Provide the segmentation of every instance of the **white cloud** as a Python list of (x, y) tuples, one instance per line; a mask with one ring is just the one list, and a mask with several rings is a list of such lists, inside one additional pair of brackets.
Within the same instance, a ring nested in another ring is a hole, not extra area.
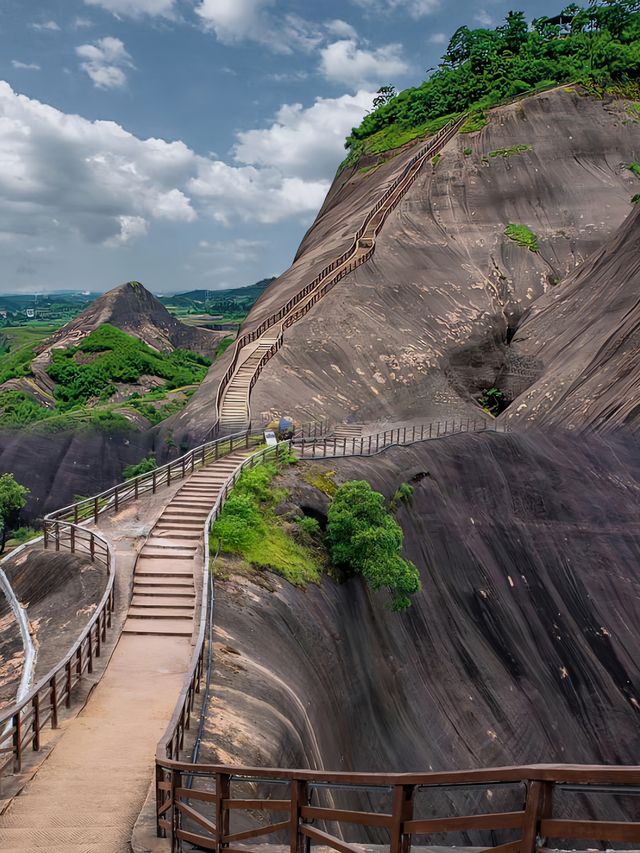
[(195, 171), (194, 154), (183, 142), (168, 143), (158, 139), (140, 140), (114, 122), (102, 121), (91, 122), (79, 116), (63, 113), (47, 105), (15, 93), (7, 83), (0, 80), (0, 232), (17, 235), (24, 234), (59, 236), (65, 233), (77, 233), (89, 242), (124, 242), (142, 234), (150, 219), (166, 219), (176, 222), (194, 221), (196, 213), (182, 189)]
[(486, 28), (490, 27), (494, 25), (494, 20), (492, 16), (486, 9), (480, 8), (474, 15), (474, 20), (481, 26)]
[(12, 66), (17, 69), (28, 70), (34, 70), (38, 71), (41, 70), (41, 66), (35, 63), (26, 63), (13, 59), (11, 62)]
[[(298, 104), (282, 106), (271, 127), (239, 134), (232, 164), (215, 157), (198, 155), (182, 142), (138, 138), (114, 122), (90, 120), (66, 113), (13, 91), (9, 84), (0, 80), (0, 242), (26, 235), (57, 244), (66, 235), (77, 235), (86, 242), (118, 247), (144, 237), (155, 220), (190, 224), (202, 213), (221, 223), (236, 221), (274, 223), (292, 217), (311, 216), (320, 208), (329, 187), (330, 178), (343, 153), (342, 140), (353, 124), (357, 123), (371, 103), (371, 93), (362, 92), (333, 99), (319, 99), (307, 110)], [(256, 248), (254, 243), (237, 244), (233, 250), (249, 256)], [(86, 49), (87, 62), (95, 59), (94, 51)], [(112, 44), (110, 57), (119, 50)]]
[(224, 43), (231, 43), (247, 39), (257, 41), (264, 41), (271, 30), (271, 25), (265, 13), (266, 8), (273, 5), (274, 0), (202, 0), (195, 10), (206, 27), (213, 30), (217, 38)]
[(93, 21), (87, 18), (80, 16), (76, 16), (73, 21), (72, 26), (76, 29), (85, 29), (90, 28), (94, 25)]
[(440, 8), (441, 0), (352, 0), (359, 6), (365, 9), (370, 13), (375, 14), (397, 12), (405, 12), (415, 19), (418, 19), (430, 14)]
[(348, 23), (340, 19), (335, 19), (330, 21), (326, 22), (325, 27), (329, 34), (337, 38), (350, 38), (357, 39), (358, 37), (356, 30)]
[(271, 127), (264, 129), (257, 129), (239, 133), (234, 152), (235, 159), (243, 164), (279, 169), (285, 174), (312, 180), (321, 179), (332, 173), (344, 152), (344, 138), (372, 106), (373, 92), (359, 91), (354, 95), (346, 95), (333, 99), (318, 98), (312, 106), (306, 109), (300, 104), (285, 105), (280, 108)]
[(133, 17), (140, 17), (144, 15), (172, 18), (175, 16), (175, 0), (84, 0), (85, 4), (96, 7), (100, 7), (118, 17), (122, 16)]
[(50, 31), (55, 32), (60, 31), (60, 26), (53, 20), (42, 22), (34, 22), (30, 24), (31, 28), (40, 31)]
[(410, 68), (402, 56), (402, 46), (398, 44), (391, 44), (372, 50), (360, 49), (355, 39), (343, 39), (328, 45), (321, 50), (320, 68), (326, 79), (332, 82), (343, 84), (355, 89), (372, 85), (376, 87), (393, 81), (398, 76), (406, 74)]
[(449, 40), (449, 36), (444, 33), (433, 33), (428, 39), (428, 43), (436, 45), (443, 45), (447, 44)]
[(119, 38), (105, 37), (92, 44), (85, 44), (76, 48), (76, 53), (83, 61), (80, 66), (88, 75), (96, 87), (106, 89), (123, 87), (127, 79), (124, 68), (134, 68), (130, 55), (126, 50), (124, 44)]

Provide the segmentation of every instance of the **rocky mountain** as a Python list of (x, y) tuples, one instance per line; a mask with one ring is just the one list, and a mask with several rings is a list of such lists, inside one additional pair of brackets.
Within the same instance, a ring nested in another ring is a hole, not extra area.
[[(564, 87), (486, 112), (487, 125), (477, 132), (458, 135), (445, 149), (438, 163), (426, 165), (380, 233), (373, 258), (341, 282), (285, 334), (284, 346), (266, 367), (253, 393), (253, 415), (289, 412), (293, 400), (300, 420), (324, 417), (340, 421), (349, 415), (362, 422), (399, 422), (414, 417), (427, 419), (478, 412), (476, 399), (484, 388), (493, 386), (505, 362), (507, 348), (523, 316), (540, 297), (561, 291), (562, 282), (605, 245), (628, 215), (639, 181), (627, 166), (640, 157), (640, 124), (632, 118), (625, 99), (596, 99), (573, 87)], [(309, 281), (329, 261), (344, 251), (367, 211), (416, 150), (412, 144), (379, 167), (362, 173), (356, 166), (339, 174), (317, 219), (304, 240), (292, 267), (265, 292), (250, 314), (244, 328), (251, 329)], [(179, 421), (187, 432), (203, 430), (214, 388), (226, 364), (218, 365)], [(539, 251), (532, 251), (504, 234), (509, 224), (524, 225), (536, 239)], [(538, 374), (525, 374), (517, 393)]]
[(612, 238), (559, 287), (537, 300), (524, 317), (511, 343), (500, 383), (508, 384), (523, 369), (538, 377), (507, 409), (502, 418), (510, 425), (530, 424), (555, 425), (569, 429), (596, 428), (609, 431), (625, 426), (637, 429), (640, 422), (640, 209), (636, 208)]
[(137, 338), (158, 351), (170, 351), (176, 348), (183, 348), (211, 356), (222, 336), (219, 332), (187, 326), (171, 315), (160, 301), (139, 282), (128, 282), (110, 290), (99, 297), (80, 314), (46, 340), (38, 349), (38, 353), (73, 346), (104, 323), (108, 323)]

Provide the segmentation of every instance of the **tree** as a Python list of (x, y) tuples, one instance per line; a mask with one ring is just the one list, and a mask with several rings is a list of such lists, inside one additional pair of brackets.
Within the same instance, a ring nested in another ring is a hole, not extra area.
[(420, 580), (417, 568), (401, 556), (403, 540), (402, 529), (386, 510), (383, 496), (372, 489), (366, 481), (351, 481), (339, 487), (328, 511), (327, 538), (333, 562), (338, 566), (363, 576), (374, 590), (386, 588), (391, 592), (393, 609), (400, 610), (407, 608), (411, 603), (410, 596), (420, 591)]
[(503, 36), (505, 48), (512, 53), (517, 54), (527, 38), (528, 30), (527, 22), (523, 12), (517, 12), (509, 11), (506, 17), (504, 25), (497, 29)]
[(386, 85), (381, 87), (377, 90), (377, 94), (373, 101), (373, 108), (375, 109), (388, 103), (397, 95), (396, 90), (394, 86), (390, 85)]
[(20, 510), (24, 507), (29, 490), (24, 486), (16, 482), (12, 474), (6, 473), (0, 476), (0, 554), (4, 552), (8, 532), (15, 524)]

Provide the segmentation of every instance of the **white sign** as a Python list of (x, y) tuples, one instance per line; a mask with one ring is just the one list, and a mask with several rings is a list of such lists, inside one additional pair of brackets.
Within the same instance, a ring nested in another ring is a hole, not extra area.
[(267, 445), (270, 446), (277, 446), (278, 442), (274, 430), (266, 430), (264, 433), (264, 437)]

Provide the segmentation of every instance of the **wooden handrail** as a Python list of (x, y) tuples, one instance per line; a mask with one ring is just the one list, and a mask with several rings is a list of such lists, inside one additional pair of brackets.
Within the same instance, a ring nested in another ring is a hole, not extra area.
[[(395, 208), (418, 173), (425, 160), (454, 137), (467, 118), (467, 114), (449, 122), (426, 143), (405, 166), (402, 172), (387, 189), (375, 205), (368, 211), (349, 248), (338, 258), (325, 267), (312, 281), (299, 291), (282, 307), (263, 321), (256, 329), (244, 333), (235, 343), (232, 359), (219, 384), (216, 396), (216, 419), (210, 434), (217, 435), (219, 431), (221, 409), (225, 391), (236, 371), (241, 350), (249, 343), (254, 341), (275, 324), (282, 320), (282, 326), (279, 337), (281, 342), (282, 332), (306, 313), (312, 305), (343, 277), (372, 256), (375, 249), (375, 243), (365, 255), (358, 257), (348, 268), (331, 277), (332, 272), (358, 253), (360, 240), (378, 212), (384, 208), (384, 214), (374, 226), (372, 237), (376, 236), (389, 213)], [(297, 312), (292, 313), (293, 309), (316, 290), (313, 298)], [(256, 367), (254, 378), (258, 377), (268, 357)]]

